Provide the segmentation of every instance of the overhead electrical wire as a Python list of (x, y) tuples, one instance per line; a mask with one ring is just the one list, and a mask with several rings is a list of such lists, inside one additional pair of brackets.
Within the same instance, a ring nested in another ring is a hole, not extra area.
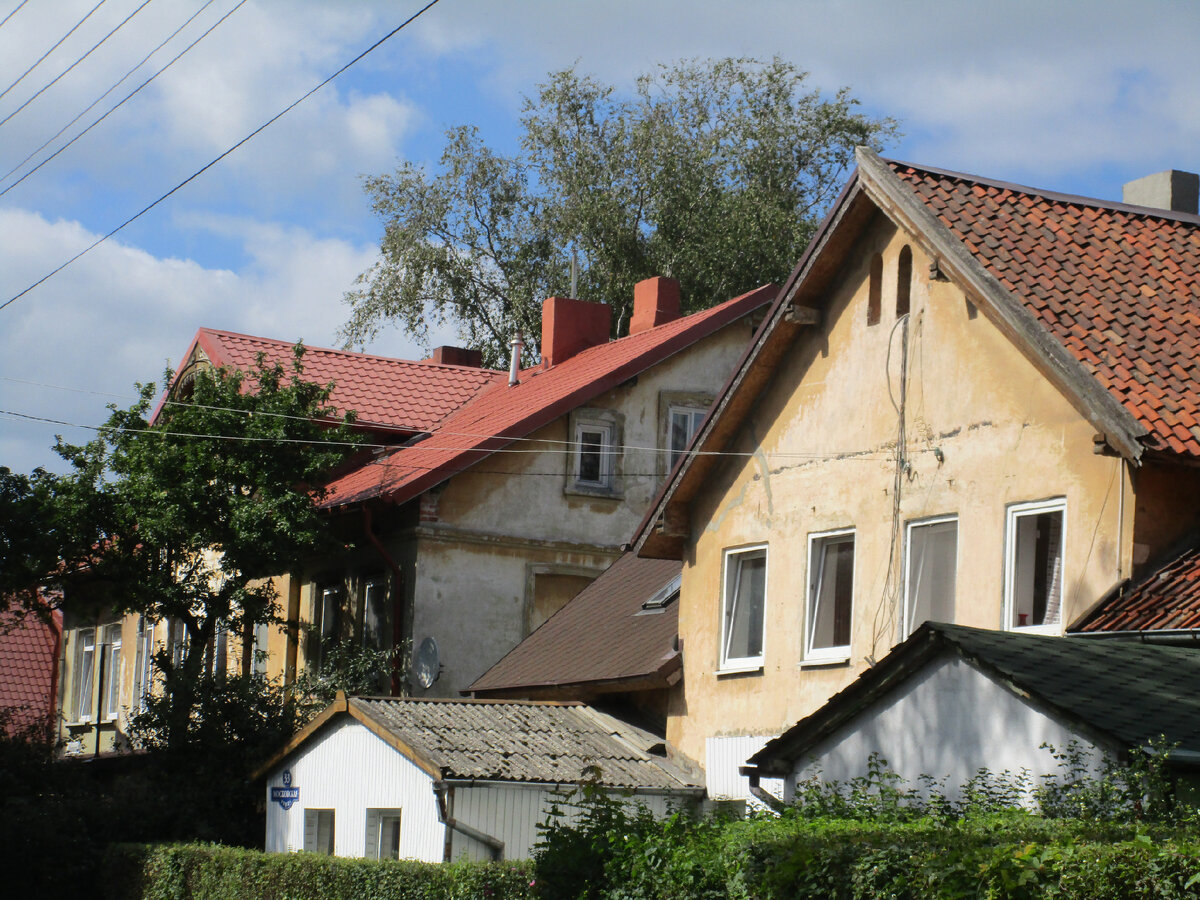
[(151, 2), (153, 0), (143, 0), (143, 2), (102, 38), (66, 68), (6, 116), (0, 122), (1, 127), (32, 103), (47, 90), (59, 81), (77, 66), (85, 60)]
[(439, 2), (441, 0), (430, 0), (426, 4), (389, 32), (289, 105), (168, 191), (44, 276), (17, 294), (0, 304), (1, 311), (57, 274), (159, 205), (263, 131), (398, 33)]
[(19, 77), (0, 93), (0, 100), (4, 97), (26, 77), (65, 41), (80, 27), (107, 1), (100, 0), (97, 4), (90, 10), (62, 37), (36, 61), (23, 72)]
[(27, 0), (21, 0), (17, 7), (7, 14), (0, 22), (0, 28), (3, 28), (6, 23), (29, 2)]
[[(223, 15), (205, 31), (185, 47), (173, 58), (70, 140), (40, 162), (15, 181), (0, 191), (0, 196), (5, 195), (58, 156), (98, 125), (174, 64), (248, 1), (241, 0), (235, 6)], [(49, 139), (0, 177), (1, 182), (20, 169), (34, 156), (55, 140), (126, 80), (152, 56), (204, 11), (215, 0), (209, 0), (204, 5), (152, 51), (95, 101)]]

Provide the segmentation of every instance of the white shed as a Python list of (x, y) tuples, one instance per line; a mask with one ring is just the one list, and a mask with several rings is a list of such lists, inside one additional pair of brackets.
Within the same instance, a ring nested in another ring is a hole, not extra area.
[(659, 815), (703, 797), (702, 777), (668, 760), (662, 739), (580, 703), (339, 697), (258, 772), (266, 777), (266, 851), (279, 852), (306, 850), (351, 857), (434, 860), (528, 858), (551, 805), (595, 767), (601, 785), (639, 801)]
[(817, 774), (825, 781), (842, 781), (865, 774), (869, 757), (875, 752), (912, 787), (923, 774), (942, 781), (950, 796), (983, 767), (995, 774), (1026, 771), (1034, 783), (1062, 772), (1047, 745), (1064, 752), (1072, 742), (1089, 755), (1095, 771), (1105, 757), (1120, 758), (1163, 737), (1173, 748), (1167, 760), (1177, 771), (1200, 762), (1200, 650), (1187, 645), (1166, 646), (1126, 640), (1045, 636), (927, 623), (823, 707), (754, 753), (742, 770), (753, 784), (767, 777), (785, 778), (785, 796), (793, 796), (798, 784)]

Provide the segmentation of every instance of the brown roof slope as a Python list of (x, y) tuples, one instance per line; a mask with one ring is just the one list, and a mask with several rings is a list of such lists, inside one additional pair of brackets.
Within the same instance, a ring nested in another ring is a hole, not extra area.
[(1131, 586), (1105, 601), (1069, 629), (1073, 633), (1134, 632), (1192, 630), (1200, 629), (1200, 547), (1193, 547)]
[(678, 629), (678, 603), (671, 603), (657, 612), (642, 614), (642, 604), (680, 575), (680, 561), (644, 559), (627, 552), (599, 577), (466, 689), (477, 696), (531, 697), (553, 695), (580, 698), (612, 690), (667, 687), (680, 665), (680, 654), (673, 648)]
[(1200, 456), (1200, 217), (1056, 194), (890, 161), (891, 168), (986, 267), (1095, 378), (1150, 432), (1150, 448), (1190, 457)]
[(56, 674), (62, 627), (61, 613), (53, 612), (49, 623), (31, 613), (22, 617), (12, 611), (0, 615), (0, 715), (8, 720), (0, 723), (10, 734), (25, 728), (49, 725), (55, 713)]

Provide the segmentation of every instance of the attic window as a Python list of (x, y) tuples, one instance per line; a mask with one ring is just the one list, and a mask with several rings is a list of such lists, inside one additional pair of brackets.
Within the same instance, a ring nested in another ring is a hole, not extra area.
[(881, 315), (881, 298), (883, 262), (881, 254), (875, 254), (872, 258), (870, 265), (868, 305), (867, 312), (867, 326), (877, 325), (880, 321)]
[(898, 318), (909, 313), (910, 309), (910, 299), (913, 265), (912, 252), (909, 246), (905, 245), (900, 252), (898, 261), (897, 274), (896, 314)]
[(642, 605), (642, 613), (659, 613), (679, 597), (681, 588), (681, 575), (677, 575), (667, 584), (661, 588), (653, 595), (644, 601)]

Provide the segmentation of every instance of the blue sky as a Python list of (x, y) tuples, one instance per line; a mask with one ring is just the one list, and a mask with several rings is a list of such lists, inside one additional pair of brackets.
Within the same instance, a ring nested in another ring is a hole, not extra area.
[[(389, 171), (400, 160), (436, 162), (446, 127), (474, 123), (494, 147), (515, 148), (521, 102), (551, 70), (573, 65), (624, 88), (656, 64), (691, 57), (780, 55), (810, 72), (811, 86), (830, 92), (847, 85), (869, 113), (899, 118), (904, 136), (885, 152), (894, 157), (1085, 195), (1119, 200), (1122, 182), (1167, 168), (1200, 169), (1200, 4), (1137, 2), (1002, 2), (718, 0), (442, 0), (420, 20), (140, 221), (0, 313), (0, 410), (73, 424), (61, 425), (0, 414), (0, 464), (25, 473), (38, 465), (63, 468), (50, 449), (56, 433), (81, 442), (104, 417), (106, 402), (130, 403), (134, 381), (154, 379), (184, 352), (197, 327), (207, 326), (332, 346), (347, 314), (341, 296), (374, 260), (380, 229), (361, 190), (360, 175)], [(416, 2), (249, 0), (164, 74), (54, 161), (0, 198), (0, 303), (14, 295), (182, 180), (344, 64), (420, 7)], [(0, 128), (0, 173), (8, 170), (116, 81), (129, 67), (203, 5), (205, 0), (153, 0), (91, 56)], [(97, 0), (31, 0), (0, 27), (0, 91), (96, 5)], [(142, 0), (106, 0), (62, 46), (0, 100), (2, 119), (138, 7)], [(214, 0), (188, 29), (96, 110), (105, 110), (238, 2)], [(419, 357), (422, 349), (394, 330), (369, 349), (388, 355)], [(0, 0), (0, 19), (17, 9), (20, 0)]]

